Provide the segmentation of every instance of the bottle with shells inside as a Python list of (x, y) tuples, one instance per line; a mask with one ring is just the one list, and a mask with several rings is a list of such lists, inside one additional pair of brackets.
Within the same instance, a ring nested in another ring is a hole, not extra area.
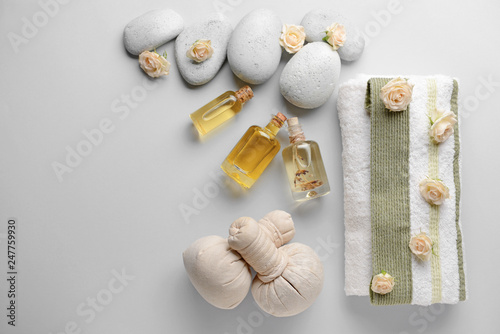
[(314, 141), (306, 140), (300, 124), (297, 117), (287, 119), (290, 145), (285, 148), (282, 153), (285, 166), (293, 198), (298, 201), (308, 200), (328, 194), (330, 189), (326, 173), (318, 144)]

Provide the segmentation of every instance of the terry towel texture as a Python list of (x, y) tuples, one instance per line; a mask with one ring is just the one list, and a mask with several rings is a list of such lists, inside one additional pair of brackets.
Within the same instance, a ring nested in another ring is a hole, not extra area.
[[(396, 277), (397, 281), (393, 291), (385, 296), (372, 294), (372, 303), (379, 305), (408, 304), (429, 305), (433, 303), (455, 303), (466, 298), (465, 268), (460, 221), (460, 154), (459, 123), (455, 126), (455, 134), (439, 145), (432, 144), (429, 137), (430, 122), (428, 116), (433, 109), (450, 110), (458, 115), (458, 85), (455, 79), (443, 76), (424, 77), (420, 76), (407, 76), (408, 81), (414, 84), (412, 101), (407, 111), (392, 113), (386, 111), (378, 98), (380, 90), (392, 77), (377, 77), (362, 75), (340, 86), (337, 108), (342, 132), (343, 152), (345, 221), (345, 289), (347, 295), (370, 295), (369, 287), (372, 276), (384, 270)], [(440, 207), (430, 206), (420, 195), (418, 185), (425, 177), (440, 178), (448, 186), (451, 197)], [(408, 245), (410, 237), (421, 232), (426, 232), (434, 242), (434, 254), (429, 262), (421, 261), (411, 254)], [(365, 109), (365, 96), (370, 102), (371, 116)], [(368, 84), (370, 88), (367, 96)]]

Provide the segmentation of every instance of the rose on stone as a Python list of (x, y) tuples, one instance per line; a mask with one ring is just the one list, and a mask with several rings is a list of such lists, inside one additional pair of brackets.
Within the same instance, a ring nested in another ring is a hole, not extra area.
[(383, 295), (390, 293), (393, 289), (395, 282), (394, 277), (393, 277), (384, 271), (383, 271), (379, 274), (374, 276), (371, 283), (371, 290), (376, 293)]
[(346, 33), (345, 26), (342, 24), (338, 23), (334, 23), (328, 27), (326, 31), (326, 36), (322, 39), (332, 46), (333, 50), (337, 50), (342, 46), (343, 46), (346, 40)]
[(279, 43), (288, 53), (293, 54), (299, 51), (303, 47), (305, 40), (306, 35), (305, 32), (304, 27), (296, 25), (288, 24), (284, 24), (282, 30)]
[(440, 180), (427, 178), (421, 181), (419, 185), (419, 189), (422, 196), (429, 204), (435, 205), (439, 205), (443, 204), (445, 200), (450, 198), (449, 190), (447, 186)]
[(381, 89), (380, 96), (386, 108), (391, 111), (401, 111), (405, 110), (410, 103), (412, 99), (412, 93), (414, 84), (409, 83), (406, 79), (400, 78), (398, 77), (390, 81)]
[(432, 253), (432, 246), (433, 244), (429, 236), (424, 232), (419, 233), (421, 234), (416, 235), (411, 238), (409, 243), (409, 247), (412, 253), (422, 261), (429, 261), (431, 257)]
[(147, 74), (151, 77), (155, 78), (159, 77), (163, 75), (169, 75), (170, 63), (166, 58), (166, 52), (163, 57), (156, 52), (144, 51), (139, 56), (139, 62), (140, 66), (144, 71)]
[(194, 42), (186, 53), (186, 56), (196, 62), (200, 63), (210, 58), (212, 55), (214, 51), (210, 40), (198, 40)]

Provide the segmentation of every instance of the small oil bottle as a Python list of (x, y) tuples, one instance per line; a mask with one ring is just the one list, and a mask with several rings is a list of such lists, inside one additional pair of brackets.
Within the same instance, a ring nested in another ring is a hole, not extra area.
[(253, 97), (253, 91), (249, 86), (245, 86), (235, 92), (229, 90), (191, 114), (190, 115), (191, 120), (201, 136), (205, 135), (234, 116), (241, 110), (244, 103)]
[(222, 164), (221, 167), (225, 173), (245, 188), (250, 188), (260, 176), (265, 169), (280, 150), (280, 144), (276, 136), (279, 130), (283, 125), (287, 118), (281, 113), (276, 114), (265, 128), (257, 126), (251, 126), (231, 151)]
[(306, 139), (296, 116), (287, 120), (290, 144), (285, 148), (282, 153), (287, 175), (291, 189), (293, 198), (298, 201), (307, 200), (325, 195), (330, 192), (330, 188), (318, 144), (315, 142)]

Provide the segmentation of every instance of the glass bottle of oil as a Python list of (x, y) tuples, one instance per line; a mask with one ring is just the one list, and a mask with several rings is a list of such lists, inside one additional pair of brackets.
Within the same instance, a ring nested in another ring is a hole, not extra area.
[(276, 136), (279, 130), (287, 119), (281, 112), (274, 116), (265, 128), (254, 126), (250, 127), (225, 159), (221, 166), (225, 173), (245, 188), (250, 188), (260, 176), (265, 169), (280, 150), (280, 144)]
[(241, 110), (244, 103), (253, 97), (253, 91), (249, 86), (245, 86), (235, 92), (229, 90), (191, 114), (190, 115), (191, 120), (201, 136), (206, 134), (231, 118)]
[(307, 200), (325, 195), (330, 192), (330, 188), (318, 144), (314, 141), (306, 140), (297, 117), (294, 117), (287, 120), (290, 143), (282, 152), (284, 162), (293, 198), (298, 201)]

